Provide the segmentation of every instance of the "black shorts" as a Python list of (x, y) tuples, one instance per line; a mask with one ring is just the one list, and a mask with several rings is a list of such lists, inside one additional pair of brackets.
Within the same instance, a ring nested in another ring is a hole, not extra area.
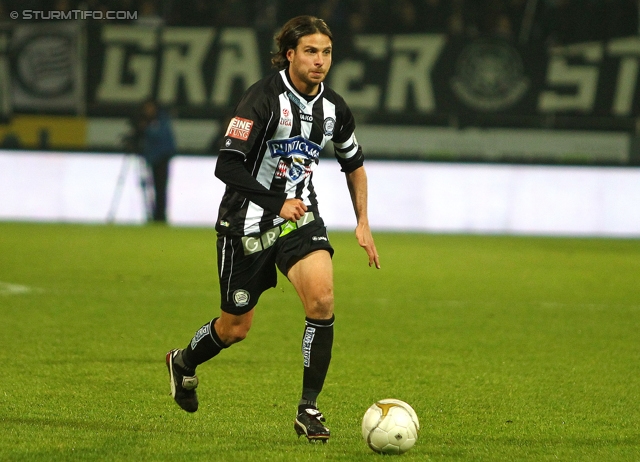
[(221, 310), (236, 315), (247, 313), (256, 305), (261, 294), (269, 288), (276, 287), (277, 281), (277, 268), (286, 276), (291, 266), (303, 257), (316, 250), (325, 249), (333, 257), (334, 250), (329, 242), (326, 228), (322, 219), (318, 218), (286, 234), (280, 226), (258, 236), (233, 237), (218, 233), (217, 246), (218, 266), (221, 296)]

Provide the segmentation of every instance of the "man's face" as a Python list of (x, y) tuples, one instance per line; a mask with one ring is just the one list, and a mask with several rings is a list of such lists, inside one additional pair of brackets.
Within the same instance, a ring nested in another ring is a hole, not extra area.
[(149, 119), (153, 119), (156, 117), (157, 113), (157, 109), (156, 104), (150, 101), (148, 101), (144, 103), (142, 111), (145, 118)]
[(296, 49), (292, 49), (287, 52), (287, 57), (290, 63), (290, 76), (294, 84), (299, 91), (305, 94), (312, 95), (317, 93), (319, 84), (324, 80), (331, 66), (332, 60), (332, 40), (327, 36), (320, 33), (304, 36), (299, 39)]

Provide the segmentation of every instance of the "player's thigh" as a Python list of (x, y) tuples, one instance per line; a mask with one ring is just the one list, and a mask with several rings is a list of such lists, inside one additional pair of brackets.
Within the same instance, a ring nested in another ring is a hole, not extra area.
[(245, 252), (245, 248), (240, 237), (219, 236), (217, 245), (218, 255), (218, 273), (220, 285), (221, 305), (221, 311), (234, 315), (243, 315), (255, 307), (261, 294), (268, 289), (276, 286), (277, 280), (277, 273), (275, 263), (275, 251), (271, 248), (255, 252)]
[(287, 276), (296, 290), (304, 306), (306, 315), (315, 319), (329, 319), (333, 314), (334, 303), (333, 290), (333, 267), (330, 253), (327, 250), (321, 249), (312, 252), (295, 262), (289, 269)]

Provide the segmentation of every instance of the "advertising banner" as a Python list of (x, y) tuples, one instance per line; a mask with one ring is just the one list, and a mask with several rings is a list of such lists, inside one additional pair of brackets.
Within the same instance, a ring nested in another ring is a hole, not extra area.
[(83, 32), (80, 21), (58, 21), (41, 23), (19, 23), (13, 30), (10, 46), (12, 79), (13, 105), (15, 111), (44, 111), (52, 113), (82, 114), (84, 110), (84, 93), (81, 48)]
[[(359, 139), (367, 148), (367, 156), (451, 161), (637, 165), (640, 161), (640, 97), (637, 86), (640, 67), (640, 35), (552, 47), (534, 40), (525, 45), (496, 38), (455, 38), (439, 33), (350, 35), (339, 32), (334, 37), (333, 64), (326, 83), (345, 98), (357, 118)], [(0, 38), (0, 116), (6, 122), (0, 133), (3, 147), (56, 148), (62, 143), (65, 149), (122, 150), (121, 140), (140, 104), (150, 96), (172, 111), (179, 148), (183, 153), (215, 154), (220, 131), (244, 90), (271, 71), (272, 32), (251, 28), (163, 27), (107, 22), (53, 21), (38, 23), (18, 23)], [(83, 116), (83, 129), (70, 131), (38, 120), (39, 116)], [(36, 119), (15, 119), (28, 114)]]
[[(418, 162), (369, 161), (367, 165), (369, 183), (377, 186), (369, 190), (369, 221), (373, 230), (448, 233), (589, 236), (640, 238), (640, 170), (625, 168), (589, 168), (565, 166), (480, 165), (476, 164), (438, 164)], [(122, 223), (145, 223), (145, 198), (139, 160), (134, 156), (32, 151), (27, 153), (0, 151), (0, 219), (59, 222)], [(218, 207), (226, 186), (215, 178), (216, 157), (177, 156), (170, 163), (171, 179), (168, 190), (168, 221), (172, 226), (215, 226)], [(333, 161), (319, 163), (314, 181), (317, 193), (323, 200), (323, 218), (328, 227), (337, 230), (354, 230), (355, 220), (344, 175)], [(388, 178), (401, 178), (407, 184), (413, 185), (412, 200), (407, 200), (405, 189), (398, 186)]]
[[(530, 43), (525, 46), (497, 39), (452, 39), (442, 34), (411, 34), (407, 35), (357, 35), (335, 40), (334, 61), (328, 83), (345, 98), (353, 110), (364, 114), (368, 122), (387, 124), (415, 124), (499, 126), (553, 128), (563, 123), (577, 129), (627, 130), (635, 127), (635, 117), (640, 114), (640, 99), (637, 92), (640, 51), (640, 37), (617, 38), (602, 42), (589, 42), (549, 48), (543, 43)], [(196, 117), (223, 114), (231, 109), (244, 89), (270, 71), (271, 35), (247, 28), (151, 28), (108, 24), (89, 29), (87, 74), (89, 114), (126, 114), (126, 107), (153, 95), (163, 104), (179, 108), (182, 114)]]

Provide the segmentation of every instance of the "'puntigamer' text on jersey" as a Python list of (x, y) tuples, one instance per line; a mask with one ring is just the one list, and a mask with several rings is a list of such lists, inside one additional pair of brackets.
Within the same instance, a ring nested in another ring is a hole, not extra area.
[[(318, 94), (311, 99), (298, 93), (286, 75), (287, 70), (283, 70), (257, 82), (246, 91), (238, 105), (228, 127), (220, 149), (221, 153), (234, 152), (243, 155), (245, 169), (266, 189), (286, 194), (288, 198), (298, 198), (304, 201), (310, 211), (318, 214), (317, 200), (312, 181), (313, 172), (319, 161), (320, 152), (330, 139), (334, 145), (336, 157), (344, 172), (351, 172), (363, 164), (363, 155), (354, 135), (355, 122), (351, 112), (342, 97), (321, 83)], [(266, 210), (245, 198), (228, 185), (221, 203), (216, 227), (219, 232), (234, 235), (248, 235), (259, 234), (285, 221), (273, 211)]]

